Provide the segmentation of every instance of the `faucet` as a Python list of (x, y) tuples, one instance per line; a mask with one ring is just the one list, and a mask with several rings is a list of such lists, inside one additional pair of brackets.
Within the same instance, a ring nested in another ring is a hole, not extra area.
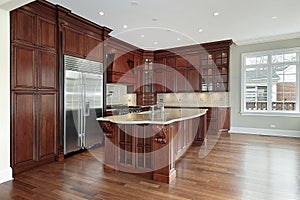
[(163, 99), (159, 99), (159, 101), (157, 101), (157, 107), (161, 110), (159, 111), (164, 112), (164, 100)]

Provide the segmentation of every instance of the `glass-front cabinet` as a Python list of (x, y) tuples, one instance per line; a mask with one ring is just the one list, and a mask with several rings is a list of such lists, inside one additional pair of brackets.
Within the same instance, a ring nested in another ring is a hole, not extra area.
[(201, 53), (200, 57), (201, 61), (201, 77), (202, 75), (201, 86), (202, 92), (219, 91), (228, 91), (229, 85), (229, 71), (228, 64), (229, 60), (228, 56), (228, 52), (227, 50), (225, 51), (221, 51), (209, 52)]

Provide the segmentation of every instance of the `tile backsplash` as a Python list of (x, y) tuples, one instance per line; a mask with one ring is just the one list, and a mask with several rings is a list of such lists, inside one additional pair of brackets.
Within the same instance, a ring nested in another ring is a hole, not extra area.
[(107, 84), (106, 105), (122, 105), (135, 106), (136, 104), (136, 94), (127, 94), (127, 85), (119, 84)]
[(229, 93), (227, 92), (206, 92), (204, 93), (165, 93), (157, 94), (157, 100), (161, 99), (165, 102), (165, 106), (184, 107), (228, 107), (230, 106), (229, 97)]

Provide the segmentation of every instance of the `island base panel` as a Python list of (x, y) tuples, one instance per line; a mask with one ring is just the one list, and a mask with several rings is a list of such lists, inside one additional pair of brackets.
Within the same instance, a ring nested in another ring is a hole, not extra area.
[(176, 171), (175, 169), (171, 171), (170, 174), (166, 175), (167, 174), (161, 174), (154, 172), (153, 175), (153, 180), (165, 183), (171, 183), (176, 177)]

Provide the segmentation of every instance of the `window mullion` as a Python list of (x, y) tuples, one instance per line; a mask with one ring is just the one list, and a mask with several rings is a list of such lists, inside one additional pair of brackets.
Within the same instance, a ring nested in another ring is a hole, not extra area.
[(272, 60), (271, 61), (272, 57), (272, 56), (270, 53), (268, 56), (268, 72), (267, 89), (267, 110), (268, 112), (272, 111), (272, 88), (273, 90), (272, 85), (272, 64), (271, 66)]
[(300, 49), (297, 53), (296, 58), (296, 65), (295, 63), (296, 67), (296, 107), (295, 111), (299, 113), (300, 113), (300, 91), (299, 93), (300, 89)]

